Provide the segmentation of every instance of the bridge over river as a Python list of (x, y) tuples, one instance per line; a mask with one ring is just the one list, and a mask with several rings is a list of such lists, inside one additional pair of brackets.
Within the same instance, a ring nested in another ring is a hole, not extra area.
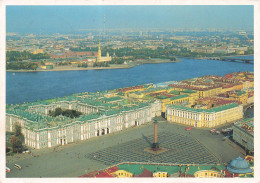
[(236, 62), (241, 63), (254, 64), (254, 59), (237, 58), (234, 57), (206, 57), (206, 59), (211, 60), (225, 61), (230, 62)]

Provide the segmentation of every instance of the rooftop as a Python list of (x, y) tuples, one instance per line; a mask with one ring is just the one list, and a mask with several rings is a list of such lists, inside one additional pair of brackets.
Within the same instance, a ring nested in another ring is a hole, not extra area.
[(218, 112), (229, 109), (239, 106), (237, 103), (233, 103), (225, 105), (217, 107), (216, 107), (209, 109), (199, 109), (191, 108), (183, 106), (175, 105), (167, 105), (171, 108), (175, 108), (185, 110), (199, 112)]

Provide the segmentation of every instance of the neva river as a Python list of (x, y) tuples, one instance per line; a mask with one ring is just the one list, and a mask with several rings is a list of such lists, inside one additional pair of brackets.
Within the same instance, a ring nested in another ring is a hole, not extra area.
[(241, 71), (247, 71), (254, 72), (254, 64), (239, 63), (208, 60), (182, 59), (182, 62), (172, 63), (150, 64), (142, 65), (127, 69), (90, 70), (80, 71), (64, 71), (42, 72), (6, 72), (6, 103), (9, 104), (21, 103), (31, 101), (66, 96), (75, 93), (88, 92), (92, 92), (108, 90), (130, 86), (139, 85), (149, 83), (157, 83), (167, 81), (178, 81), (205, 75), (213, 75), (226, 76), (224, 74)]

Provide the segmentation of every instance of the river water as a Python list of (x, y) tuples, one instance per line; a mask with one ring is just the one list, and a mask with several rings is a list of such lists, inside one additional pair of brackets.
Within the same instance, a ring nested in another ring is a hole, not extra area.
[(92, 92), (108, 90), (130, 86), (139, 85), (147, 83), (157, 83), (167, 81), (178, 81), (205, 75), (213, 75), (226, 76), (224, 74), (241, 71), (247, 71), (254, 72), (254, 65), (252, 64), (229, 62), (210, 60), (182, 59), (182, 62), (172, 63), (150, 64), (141, 65), (126, 69), (89, 70), (81, 71), (62, 71), (40, 72), (6, 72), (6, 104), (13, 104), (20, 103), (42, 99), (46, 99), (65, 96), (75, 93), (88, 92)]

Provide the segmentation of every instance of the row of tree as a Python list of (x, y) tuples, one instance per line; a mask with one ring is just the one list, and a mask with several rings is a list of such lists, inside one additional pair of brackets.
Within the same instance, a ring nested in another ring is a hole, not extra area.
[(45, 59), (51, 58), (49, 57), (51, 56), (46, 53), (42, 53), (34, 54), (27, 51), (20, 52), (18, 51), (7, 51), (6, 54), (6, 60), (7, 62), (16, 61), (21, 61), (30, 59), (34, 60)]
[(64, 110), (60, 108), (57, 108), (53, 111), (50, 110), (49, 113), (50, 116), (55, 117), (60, 115), (72, 118), (76, 118), (80, 116), (81, 114), (82, 116), (82, 112), (81, 112), (74, 110), (66, 109)]
[(29, 62), (10, 62), (6, 64), (6, 69), (9, 70), (36, 70), (38, 66), (38, 64), (37, 63)]
[(107, 62), (94, 62), (93, 67), (109, 67), (109, 63)]
[(110, 60), (109, 64), (123, 64), (124, 62), (125, 61), (129, 59), (125, 59), (117, 57), (113, 57), (111, 61)]
[(86, 63), (82, 63), (78, 64), (78, 67), (82, 67), (87, 68), (88, 66), (88, 64)]

